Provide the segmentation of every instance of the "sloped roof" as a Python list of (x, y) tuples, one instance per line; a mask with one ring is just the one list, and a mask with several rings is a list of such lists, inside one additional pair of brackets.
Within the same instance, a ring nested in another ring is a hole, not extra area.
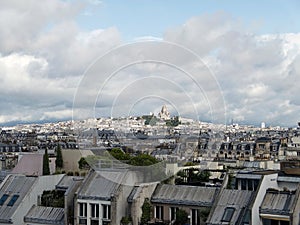
[(48, 224), (63, 225), (64, 223), (64, 209), (62, 208), (46, 207), (40, 206), (36, 206), (34, 205), (29, 211), (25, 217), (24, 216), (24, 221), (26, 222), (33, 223)]
[(121, 183), (126, 175), (126, 171), (122, 171), (116, 170), (118, 171), (109, 171), (103, 172), (95, 171), (91, 172), (87, 178), (83, 183), (82, 186), (79, 191), (78, 195), (78, 199), (88, 199), (107, 200), (107, 201), (111, 199), (111, 197), (115, 192)]
[(260, 212), (263, 213), (268, 214), (285, 215), (289, 215), (290, 212), (293, 211), (293, 207), (295, 199), (295, 192), (283, 191), (284, 192), (276, 191), (267, 191), (267, 192), (264, 197), (264, 199), (261, 205)]
[(215, 198), (218, 189), (213, 187), (206, 187), (190, 186), (170, 185), (165, 184), (161, 185), (158, 185), (153, 195), (152, 196), (151, 200), (153, 203), (172, 204), (176, 205), (203, 206), (211, 206)]
[(136, 195), (141, 188), (139, 186), (135, 186), (132, 190), (130, 194), (127, 199), (128, 203), (132, 203), (135, 195)]
[(222, 224), (222, 221), (226, 208), (234, 208), (234, 211), (232, 217), (230, 221), (230, 224), (234, 224), (238, 221), (241, 216), (241, 213), (243, 213), (243, 209), (250, 203), (251, 196), (252, 198), (253, 191), (239, 190), (234, 190), (224, 189), (220, 194), (218, 200), (215, 204), (216, 206), (211, 213), (211, 216), (207, 224)]
[(13, 170), (12, 173), (28, 175), (34, 175), (38, 176), (42, 175), (43, 159), (43, 154), (25, 154), (23, 155), (19, 157), (21, 157), (19, 161)]
[(259, 174), (245, 173), (238, 173), (236, 176), (237, 179), (253, 179), (260, 180), (262, 177), (263, 176)]
[(71, 185), (72, 187), (73, 183), (79, 180), (81, 180), (84, 178), (77, 176), (69, 176), (65, 175), (59, 182), (55, 187), (57, 188), (55, 189), (63, 190), (67, 190)]
[[(8, 194), (8, 198), (6, 200), (0, 208), (0, 223), (9, 223), (11, 220), (12, 215), (13, 215), (25, 196), (30, 190), (37, 178), (33, 177), (28, 177), (21, 175), (9, 175), (2, 185), (0, 191), (0, 197), (1, 199), (4, 194)], [(14, 195), (18, 196), (18, 197), (12, 206), (7, 206), (10, 202)]]

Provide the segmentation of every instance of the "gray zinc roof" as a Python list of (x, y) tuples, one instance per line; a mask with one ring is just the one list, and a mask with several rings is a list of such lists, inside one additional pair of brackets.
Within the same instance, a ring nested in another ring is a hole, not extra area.
[(78, 193), (78, 199), (90, 199), (105, 200), (109, 201), (121, 183), (124, 178), (126, 174), (126, 172), (122, 171), (109, 171), (105, 172), (101, 171), (101, 173), (98, 171), (94, 171), (89, 174), (87, 178), (83, 183), (81, 188)]
[(132, 203), (134, 198), (136, 194), (136, 192), (137, 194), (140, 188), (139, 186), (135, 186), (132, 190), (130, 194), (127, 199), (128, 203)]
[(211, 213), (211, 215), (212, 215), (207, 224), (222, 224), (222, 221), (226, 208), (234, 208), (234, 211), (231, 219), (229, 224), (234, 224), (238, 221), (240, 217), (243, 212), (242, 210), (249, 204), (253, 193), (252, 191), (240, 190), (233, 190), (225, 189), (220, 193), (219, 197), (220, 196), (218, 200), (215, 204), (216, 206)]
[(300, 177), (292, 177), (282, 176), (278, 176), (277, 181), (280, 182), (287, 182), (296, 183), (300, 183)]
[(36, 206), (34, 205), (29, 211), (25, 217), (24, 216), (24, 221), (26, 222), (33, 223), (48, 224), (63, 225), (64, 223), (64, 209), (62, 208), (46, 207), (40, 206)]
[[(0, 199), (5, 194), (9, 197), (4, 201), (0, 207), (0, 223), (7, 223), (11, 222), (12, 217), (15, 212), (19, 206), (23, 199), (30, 190), (34, 183), (36, 179), (36, 178), (32, 177), (28, 177), (21, 175), (9, 175), (2, 185), (0, 191)], [(11, 201), (14, 196), (18, 196), (16, 200), (11, 207), (8, 205)]]
[(67, 176), (65, 175), (56, 186), (56, 189), (63, 190), (67, 190), (74, 182), (75, 181), (83, 178), (79, 177), (80, 176)]
[(162, 185), (158, 185), (153, 195), (151, 200), (153, 203), (170, 204), (178, 205), (201, 206), (211, 206), (215, 198), (218, 189), (213, 187), (204, 187), (190, 186), (170, 185), (164, 184)]
[(22, 155), (19, 161), (16, 166), (13, 170), (12, 173), (18, 174), (31, 175), (35, 175), (37, 176), (42, 175), (43, 167), (43, 154), (36, 153), (38, 154), (26, 154)]
[(260, 210), (261, 213), (269, 214), (284, 215), (289, 215), (290, 211), (294, 210), (293, 209), (293, 205), (295, 200), (295, 192), (287, 192), (271, 191), (267, 191), (267, 192), (261, 205)]
[(259, 174), (243, 173), (238, 173), (236, 176), (237, 180), (238, 178), (241, 179), (255, 179), (260, 180), (262, 177), (263, 176)]

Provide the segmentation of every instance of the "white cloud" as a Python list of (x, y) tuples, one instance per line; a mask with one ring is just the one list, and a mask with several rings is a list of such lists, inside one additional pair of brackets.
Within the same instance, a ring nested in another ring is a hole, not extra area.
[[(245, 30), (241, 22), (222, 12), (207, 14), (191, 18), (182, 25), (166, 31), (163, 40), (176, 43), (189, 49), (199, 55), (201, 60), (209, 67), (210, 71), (203, 64), (199, 64), (187, 54), (179, 54), (172, 48), (147, 48), (148, 53), (132, 51), (114, 55), (94, 71), (89, 71), (95, 79), (85, 80), (84, 73), (91, 63), (110, 50), (123, 43), (121, 35), (116, 27), (86, 31), (76, 23), (76, 17), (87, 8), (83, 3), (55, 0), (38, 1), (32, 0), (24, 2), (6, 0), (1, 2), (0, 17), (0, 101), (2, 105), (0, 112), (0, 123), (12, 121), (55, 119), (68, 118), (71, 113), (74, 95), (79, 92), (77, 106), (82, 111), (87, 106), (97, 106), (101, 116), (111, 112), (113, 101), (118, 104), (114, 108), (116, 114), (121, 114), (124, 109), (146, 112), (156, 110), (165, 98), (167, 104), (174, 105), (174, 110), (183, 116), (195, 116), (196, 110), (201, 119), (210, 120), (213, 112), (217, 118), (223, 113), (220, 109), (224, 97), (226, 104), (228, 121), (232, 118), (237, 121), (257, 124), (264, 120), (269, 123), (293, 125), (299, 120), (300, 106), (299, 93), (300, 53), (300, 34), (258, 35)], [(97, 95), (111, 68), (141, 59), (157, 56), (156, 61), (164, 61), (165, 55), (174, 66), (156, 63), (144, 63), (131, 66), (118, 72), (103, 89), (101, 102), (97, 102)], [(145, 101), (146, 105), (135, 102), (144, 95), (157, 97)], [(176, 68), (176, 66), (191, 73), (199, 72), (194, 79)], [(160, 79), (144, 82), (140, 79), (148, 76), (165, 78)], [(100, 1), (93, 1), (89, 4), (97, 3)]]

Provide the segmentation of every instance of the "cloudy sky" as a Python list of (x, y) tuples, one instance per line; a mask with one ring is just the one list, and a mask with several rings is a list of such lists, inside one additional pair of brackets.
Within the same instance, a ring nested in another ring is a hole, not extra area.
[(219, 1), (215, 0), (191, 1), (168, 0), (162, 1), (138, 0), (119, 1), (115, 0), (100, 1), (96, 0), (67, 1), (57, 0), (0, 0), (0, 124), (4, 125), (25, 122), (58, 121), (74, 118), (138, 115), (152, 112), (157, 113), (163, 104), (166, 104), (172, 113), (205, 121), (224, 122), (234, 121), (238, 123), (259, 125), (263, 120), (268, 125), (295, 126), (300, 119), (300, 5), (299, 1), (269, 0), (236, 1), (232, 0)]

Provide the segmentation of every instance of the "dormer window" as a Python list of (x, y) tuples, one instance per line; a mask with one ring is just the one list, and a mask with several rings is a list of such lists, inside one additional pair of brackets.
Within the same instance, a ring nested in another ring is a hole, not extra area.
[(230, 222), (233, 216), (235, 209), (236, 208), (228, 207), (227, 208), (226, 207), (221, 221), (224, 222)]

